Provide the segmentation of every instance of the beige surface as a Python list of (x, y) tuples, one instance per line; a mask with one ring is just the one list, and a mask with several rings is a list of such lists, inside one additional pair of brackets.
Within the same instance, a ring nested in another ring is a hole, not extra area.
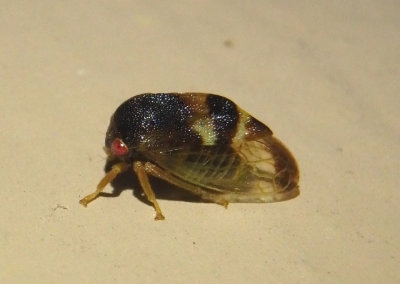
[[(321, 4), (320, 0), (306, 5), (296, 1), (248, 1), (240, 5), (225, 1), (156, 1), (1, 1), (0, 20), (0, 158), (0, 217), (0, 283), (99, 283), (132, 281), (138, 283), (241, 283), (339, 283), (399, 283), (399, 172), (400, 132), (399, 121), (400, 5), (398, 1), (371, 0)], [(153, 222), (154, 209), (131, 195), (133, 190), (124, 190), (118, 198), (100, 198), (86, 209), (77, 203), (80, 198), (93, 190), (102, 176), (105, 155), (102, 150), (104, 136), (110, 115), (121, 102), (135, 94), (161, 91), (202, 91), (226, 95), (270, 126), (295, 154), (301, 169), (301, 196), (293, 200), (274, 204), (232, 204), (227, 211), (218, 205), (160, 199), (167, 221)]]

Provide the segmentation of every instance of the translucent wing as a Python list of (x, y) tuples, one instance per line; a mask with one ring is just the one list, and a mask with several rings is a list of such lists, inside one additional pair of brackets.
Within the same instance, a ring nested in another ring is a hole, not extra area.
[(299, 175), (296, 163), (291, 154), (282, 143), (271, 135), (267, 135), (258, 139), (229, 145), (213, 146), (202, 146), (195, 149), (177, 149), (166, 152), (147, 152), (146, 156), (159, 166), (176, 177), (188, 183), (196, 185), (215, 194), (221, 194), (228, 202), (271, 202), (285, 200), (299, 195), (298, 184)]

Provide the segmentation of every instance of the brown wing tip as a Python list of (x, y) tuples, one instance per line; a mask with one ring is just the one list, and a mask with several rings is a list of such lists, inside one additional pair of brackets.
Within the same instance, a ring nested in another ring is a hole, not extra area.
[(285, 190), (280, 192), (276, 192), (274, 195), (274, 200), (275, 202), (284, 201), (292, 199), (296, 197), (300, 194), (299, 186), (296, 185), (295, 187), (288, 189)]
[[(300, 192), (298, 184), (299, 182), (299, 172), (298, 168), (297, 163), (293, 156), (287, 148), (277, 139), (271, 136), (270, 139), (274, 142), (270, 144), (272, 154), (274, 158), (275, 162), (275, 169), (276, 173), (274, 177), (274, 184), (278, 190), (277, 195), (277, 199), (284, 200), (290, 199), (298, 196)], [(280, 198), (278, 196), (282, 195)]]

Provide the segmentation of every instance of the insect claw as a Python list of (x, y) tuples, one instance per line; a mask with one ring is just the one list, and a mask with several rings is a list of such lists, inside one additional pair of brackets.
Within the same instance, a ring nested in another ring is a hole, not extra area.
[(89, 203), (84, 199), (82, 199), (78, 202), (85, 207), (87, 207), (87, 203)]
[(161, 220), (165, 220), (165, 218), (161, 213), (157, 213), (155, 219), (156, 221)]
[(227, 200), (223, 199), (220, 200), (216, 202), (218, 205), (222, 205), (226, 209), (228, 208), (229, 202)]

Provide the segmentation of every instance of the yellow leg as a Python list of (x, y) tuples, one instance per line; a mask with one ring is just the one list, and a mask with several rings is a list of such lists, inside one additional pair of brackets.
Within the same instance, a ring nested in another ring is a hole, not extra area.
[(164, 180), (183, 189), (187, 190), (194, 194), (198, 195), (205, 200), (211, 201), (227, 208), (229, 203), (227, 200), (220, 195), (207, 192), (202, 188), (184, 181), (180, 179), (173, 176), (156, 165), (149, 162), (146, 162), (144, 167), (146, 172), (147, 173), (156, 177)]
[(111, 183), (115, 178), (118, 175), (123, 172), (127, 170), (127, 164), (123, 162), (113, 165), (110, 171), (106, 173), (106, 174), (100, 182), (97, 187), (97, 190), (91, 194), (88, 195), (79, 201), (79, 203), (86, 207), (87, 207), (87, 204), (94, 200), (103, 190), (107, 184)]
[(156, 211), (156, 215), (155, 220), (164, 220), (165, 218), (162, 213), (159, 205), (157, 201), (154, 193), (149, 182), (147, 174), (145, 170), (145, 168), (141, 162), (137, 161), (135, 161), (133, 167), (134, 171), (138, 177), (139, 181), (144, 192), (150, 202), (152, 202)]

